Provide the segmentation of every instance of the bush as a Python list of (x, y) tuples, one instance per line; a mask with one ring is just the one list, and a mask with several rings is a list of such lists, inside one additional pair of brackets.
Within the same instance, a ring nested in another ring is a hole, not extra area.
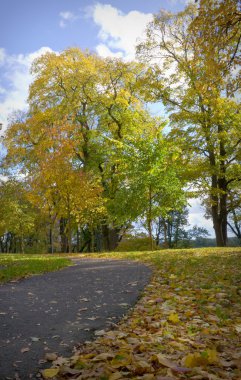
[[(147, 237), (139, 237), (135, 238), (129, 238), (121, 241), (115, 251), (119, 252), (138, 251), (150, 251), (151, 249), (150, 239)], [(159, 249), (158, 248), (155, 242), (153, 240), (153, 249), (155, 250)]]

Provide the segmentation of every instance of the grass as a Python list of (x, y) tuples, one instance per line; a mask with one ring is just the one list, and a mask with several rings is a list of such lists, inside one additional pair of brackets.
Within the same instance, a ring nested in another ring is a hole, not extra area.
[(70, 265), (71, 263), (68, 258), (43, 254), (0, 254), (0, 283), (3, 283), (14, 280), (18, 280), (29, 276), (43, 273), (53, 271), (55, 271)]
[[(154, 268), (153, 277), (150, 283), (146, 288), (143, 295), (134, 308), (115, 329), (105, 333), (93, 342), (88, 344), (75, 353), (72, 358), (61, 359), (61, 364), (53, 363), (56, 379), (74, 379), (78, 375), (82, 379), (102, 379), (106, 380), (143, 379), (147, 380), (162, 379), (202, 379), (217, 380), (224, 379), (241, 380), (240, 350), (241, 318), (241, 248), (206, 248), (202, 249), (171, 250), (148, 252), (109, 253), (94, 255), (81, 255), (83, 257), (136, 260), (151, 264)], [(65, 368), (71, 368), (68, 373)]]

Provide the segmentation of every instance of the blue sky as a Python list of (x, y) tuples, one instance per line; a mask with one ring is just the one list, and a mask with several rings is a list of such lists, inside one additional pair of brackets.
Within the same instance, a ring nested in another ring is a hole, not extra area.
[[(26, 100), (28, 93), (28, 87), (32, 80), (30, 69), (32, 60), (47, 51), (61, 51), (68, 47), (75, 46), (97, 52), (101, 56), (114, 56), (121, 57), (126, 60), (135, 58), (135, 44), (137, 39), (144, 35), (145, 27), (152, 17), (152, 13), (157, 13), (161, 8), (175, 12), (183, 9), (188, 1), (184, 0), (105, 0), (96, 1), (86, 0), (0, 0), (0, 122), (6, 130), (8, 117), (15, 110), (27, 108)], [(191, 206), (189, 219), (191, 224), (205, 225), (213, 235), (211, 222), (203, 219), (199, 200), (190, 200)]]
[(43, 46), (48, 46), (55, 50), (61, 50), (69, 46), (77, 46), (94, 49), (98, 41), (98, 34), (99, 28), (93, 20), (93, 13), (98, 4), (106, 5), (109, 4), (113, 7), (126, 14), (132, 11), (137, 11), (145, 14), (158, 12), (160, 8), (163, 8), (175, 11), (183, 8), (186, 0), (110, 0), (95, 2), (97, 1), (85, 0), (0, 0), (0, 19), (1, 31), (0, 46), (6, 48), (9, 54), (29, 53), (37, 50)]
[(68, 47), (77, 46), (83, 49), (87, 48), (103, 56), (116, 55), (128, 60), (134, 58), (134, 46), (138, 37), (142, 35), (146, 25), (151, 19), (153, 13), (157, 13), (162, 8), (174, 11), (183, 9), (187, 0), (102, 0), (98, 1), (86, 0), (0, 0), (0, 121), (6, 129), (8, 116), (16, 109), (26, 108), (26, 101), (29, 85), (32, 79), (29, 72), (33, 59), (47, 51), (61, 51)]

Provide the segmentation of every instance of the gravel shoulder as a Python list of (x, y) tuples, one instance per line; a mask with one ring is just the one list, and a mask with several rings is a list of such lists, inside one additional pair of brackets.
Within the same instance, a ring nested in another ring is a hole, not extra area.
[(0, 320), (1, 324), (0, 337), (0, 380), (17, 379), (23, 380), (37, 377), (38, 370), (48, 366), (44, 361), (45, 354), (55, 352), (59, 355), (67, 356), (71, 354), (72, 350), (86, 341), (93, 340), (97, 331), (110, 328), (118, 322), (136, 302), (145, 286), (149, 282), (151, 275), (150, 268), (140, 263), (122, 260), (88, 259), (73, 260), (73, 266), (63, 269), (59, 271), (31, 277), (17, 282), (11, 282), (0, 286)]

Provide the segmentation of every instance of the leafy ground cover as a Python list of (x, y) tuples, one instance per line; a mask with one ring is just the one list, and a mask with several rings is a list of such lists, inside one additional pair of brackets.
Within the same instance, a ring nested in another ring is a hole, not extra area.
[(11, 280), (17, 280), (31, 275), (44, 273), (46, 272), (58, 270), (62, 268), (71, 264), (70, 260), (66, 258), (55, 256), (43, 254), (43, 255), (36, 254), (32, 255), (24, 254), (0, 254), (0, 282), (7, 282)]
[(116, 253), (98, 255), (99, 259), (108, 257), (112, 258), (141, 260), (152, 264), (154, 268), (154, 274), (142, 297), (133, 309), (114, 330), (106, 331), (96, 331), (96, 341), (87, 343), (74, 353), (71, 358), (57, 357), (55, 353), (49, 355), (47, 359), (53, 362), (52, 368), (43, 371), (42, 376), (46, 379), (52, 378), (61, 379), (77, 379), (122, 380), (126, 379), (161, 380), (188, 379), (196, 380), (241, 379), (241, 309), (240, 305), (241, 287), (241, 248), (233, 248), (227, 249), (205, 249), (151, 252)]

